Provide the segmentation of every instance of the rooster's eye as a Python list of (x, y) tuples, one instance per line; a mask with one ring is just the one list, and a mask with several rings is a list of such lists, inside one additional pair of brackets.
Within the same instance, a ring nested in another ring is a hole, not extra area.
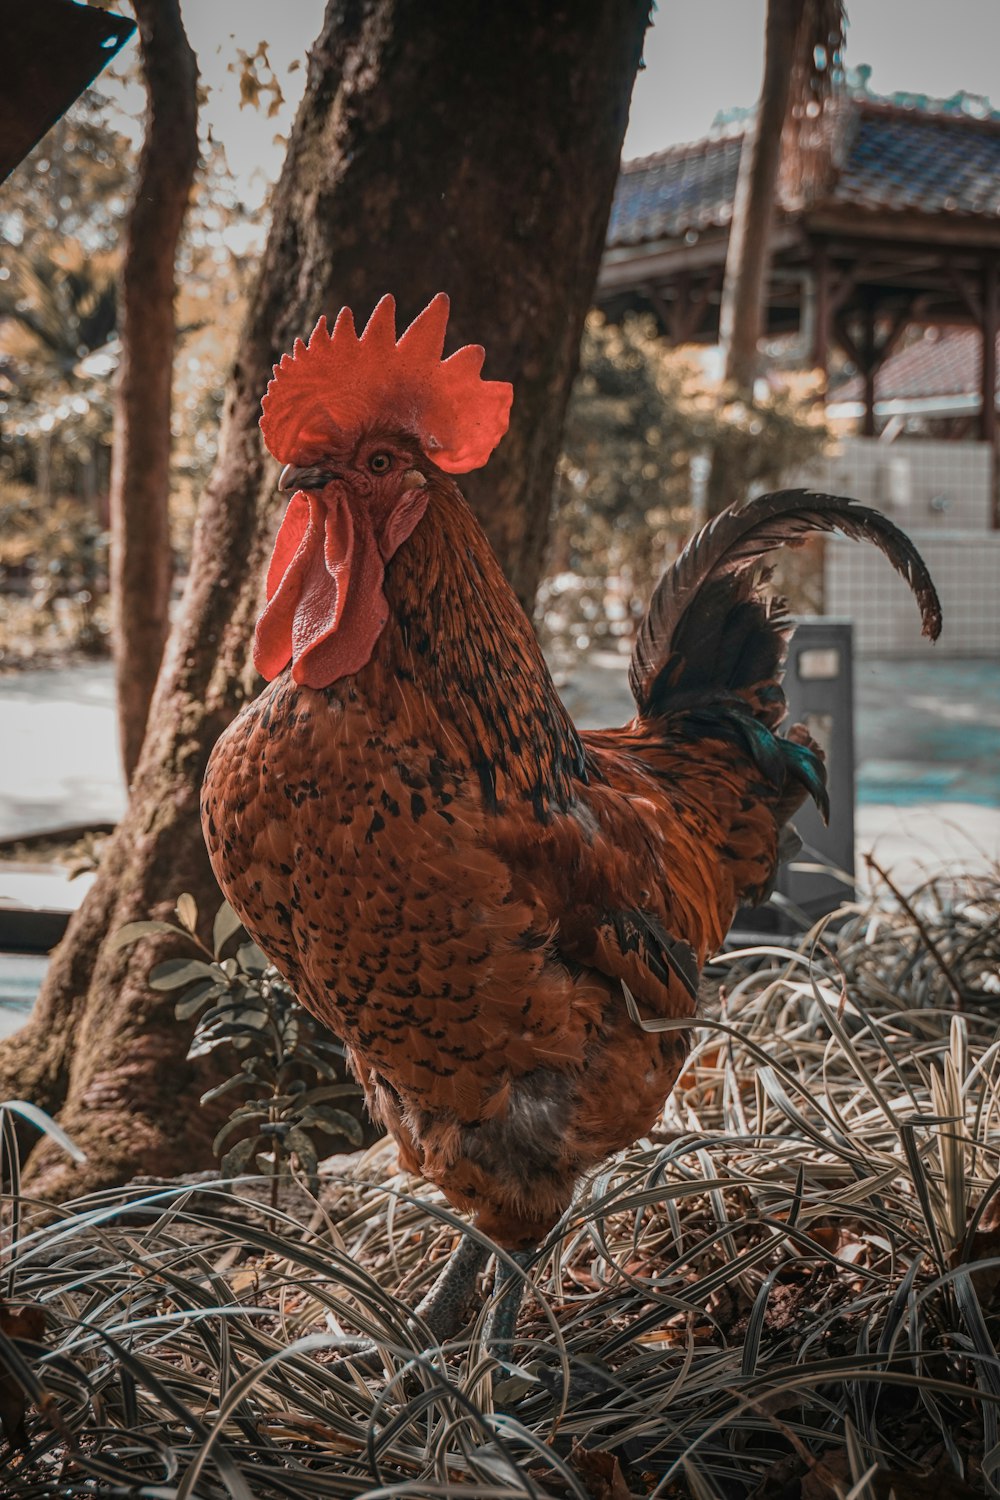
[(390, 469), (392, 462), (391, 456), (387, 453), (383, 452), (376, 452), (369, 457), (368, 465), (370, 470), (376, 474), (381, 474), (385, 473)]

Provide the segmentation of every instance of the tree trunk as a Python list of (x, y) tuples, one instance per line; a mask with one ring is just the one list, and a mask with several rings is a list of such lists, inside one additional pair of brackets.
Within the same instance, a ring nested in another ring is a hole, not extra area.
[(765, 65), (759, 104), (744, 136), (727, 257), (720, 318), (720, 340), (725, 351), (724, 379), (742, 392), (751, 392), (757, 371), (757, 344), (763, 332), (771, 257), (771, 246), (783, 130), (789, 106), (796, 40), (802, 11), (802, 0), (769, 0), (766, 20)]
[(111, 497), (111, 583), (120, 741), (126, 777), (131, 780), (139, 755), (169, 626), (168, 611), (172, 572), (168, 512), (171, 435), (171, 390), (175, 337), (175, 257), (198, 160), (197, 117), (197, 65), (181, 22), (178, 0), (134, 0), (147, 100), (146, 127), (126, 236), (121, 283), (122, 359), (116, 396)]
[(318, 317), (348, 303), (363, 320), (383, 291), (397, 293), (401, 326), (442, 288), (454, 298), (450, 345), (480, 341), (489, 349), (485, 375), (515, 382), (512, 429), (469, 494), (526, 602), (532, 598), (547, 528), (553, 470), (583, 322), (596, 276), (648, 10), (647, 0), (581, 0), (544, 7), (527, 0), (489, 8), (454, 0), (436, 6), (431, 26), (423, 0), (331, 0), (320, 37), (310, 55), (307, 85), (274, 201), (272, 223), (228, 389), (217, 465), (201, 504), (185, 601), (158, 681), (128, 810), (87, 898), (56, 955), (36, 1015), (0, 1052), (0, 1096), (27, 1095), (51, 1111), (92, 1156), (86, 1169), (72, 1168), (45, 1142), (28, 1162), (31, 1189), (49, 1198), (122, 1181), (136, 1171), (168, 1172), (210, 1164), (211, 1123), (196, 1103), (203, 1080), (184, 1059), (191, 1028), (174, 1023), (170, 998), (149, 993), (144, 976), (169, 944), (161, 939), (112, 953), (104, 937), (191, 890), (209, 921), (217, 898), (201, 838), (197, 796), (209, 750), (224, 726), (257, 685), (247, 659), (266, 563), (282, 504), (257, 431), (260, 399), (274, 362)]
[[(768, 0), (763, 83), (757, 109), (748, 124), (743, 140), (726, 263), (720, 317), (720, 338), (725, 358), (723, 380), (729, 392), (751, 402), (758, 361), (757, 345), (763, 330), (771, 260), (771, 243), (783, 131), (789, 105), (796, 39), (804, 0)], [(740, 475), (732, 471), (723, 448), (714, 453), (705, 497), (709, 518), (734, 501), (743, 498)]]
[[(831, 88), (840, 57), (845, 19), (843, 0), (768, 0), (765, 28), (764, 74), (758, 105), (744, 137), (734, 202), (720, 311), (720, 340), (725, 356), (723, 379), (727, 393), (751, 404), (758, 367), (758, 343), (765, 330), (773, 231), (784, 131), (798, 105), (800, 117), (792, 132), (792, 144), (811, 128), (806, 102), (821, 105)], [(733, 466), (733, 457), (720, 448), (713, 456), (706, 494), (706, 510), (710, 518), (731, 503), (745, 498), (745, 480)]]

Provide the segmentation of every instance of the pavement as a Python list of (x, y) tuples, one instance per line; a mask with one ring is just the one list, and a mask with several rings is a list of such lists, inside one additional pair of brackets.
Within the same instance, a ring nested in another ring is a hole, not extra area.
[(101, 662), (54, 671), (32, 670), (0, 678), (0, 839), (83, 822), (117, 822), (123, 813), (126, 799), (117, 739), (114, 676), (111, 663)]
[[(972, 874), (1000, 864), (1000, 664), (990, 661), (956, 661), (929, 654), (920, 660), (855, 662), (856, 822), (859, 877), (864, 880), (863, 852), (870, 850), (905, 889), (946, 868)], [(113, 671), (108, 662), (55, 671), (32, 671), (0, 679), (0, 839), (76, 824), (117, 821), (126, 806), (116, 736)], [(632, 715), (624, 658), (596, 652), (560, 688), (570, 711), (582, 728), (625, 722)], [(0, 863), (0, 900), (72, 910), (80, 903), (91, 880), (85, 876), (70, 882), (60, 869)], [(16, 1028), (27, 1015), (47, 960), (0, 954), (0, 1035)]]

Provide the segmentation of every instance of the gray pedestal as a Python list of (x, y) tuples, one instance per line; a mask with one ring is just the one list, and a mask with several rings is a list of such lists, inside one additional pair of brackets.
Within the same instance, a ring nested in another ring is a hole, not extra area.
[[(804, 844), (802, 852), (780, 871), (776, 887), (780, 899), (762, 908), (741, 910), (735, 925), (745, 931), (776, 932), (800, 929), (802, 925), (780, 900), (782, 896), (813, 921), (853, 897), (855, 780), (853, 696), (852, 629), (850, 621), (823, 617), (798, 620), (790, 646), (784, 685), (789, 711), (783, 728), (803, 722), (826, 755), (830, 808), (830, 826), (825, 825), (810, 798), (792, 820)], [(822, 870), (798, 868), (811, 865), (828, 866)]]

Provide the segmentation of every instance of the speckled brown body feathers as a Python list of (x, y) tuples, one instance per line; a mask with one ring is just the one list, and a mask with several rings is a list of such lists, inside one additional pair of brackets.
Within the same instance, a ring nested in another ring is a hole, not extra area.
[(579, 1174), (651, 1128), (677, 1076), (686, 1048), (683, 1031), (644, 1032), (627, 1016), (623, 980), (648, 1017), (692, 1015), (697, 969), (721, 940), (742, 897), (764, 889), (773, 875), (779, 822), (803, 796), (769, 780), (735, 740), (691, 729), (684, 713), (637, 720), (625, 729), (578, 735), (555, 692), (527, 622), (463, 499), (450, 480), (434, 475), (427, 515), (385, 571), (391, 619), (365, 668), (323, 691), (296, 685), (285, 671), (232, 723), (213, 753), (205, 783), (203, 818), (214, 869), (233, 907), (309, 1008), (343, 1040), (373, 1112), (397, 1138), (404, 1163), (441, 1186), (449, 1200), (510, 1249), (535, 1244), (567, 1205)]

